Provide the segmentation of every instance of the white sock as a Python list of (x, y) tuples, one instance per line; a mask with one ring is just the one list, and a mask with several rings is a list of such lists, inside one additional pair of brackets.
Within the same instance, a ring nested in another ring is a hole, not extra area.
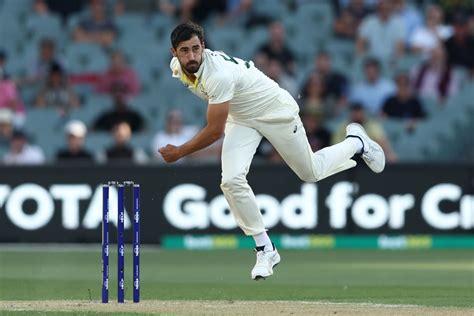
[(362, 141), (359, 138), (355, 137), (348, 137), (343, 141), (349, 143), (350, 143), (353, 147), (356, 153), (358, 154), (362, 153), (363, 145)]
[(271, 241), (266, 231), (263, 232), (252, 236), (254, 239), (257, 247), (260, 247), (265, 246), (264, 251), (269, 251), (273, 250), (272, 242)]

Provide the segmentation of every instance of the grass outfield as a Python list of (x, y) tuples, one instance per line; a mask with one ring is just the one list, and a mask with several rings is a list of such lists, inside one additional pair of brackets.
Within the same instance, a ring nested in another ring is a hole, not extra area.
[[(368, 304), (395, 304), (437, 307), (456, 307), (471, 312), (474, 305), (474, 253), (470, 250), (383, 251), (377, 250), (295, 251), (281, 251), (282, 262), (275, 270), (275, 275), (265, 281), (257, 282), (250, 280), (250, 270), (254, 263), (254, 253), (246, 251), (170, 251), (144, 246), (141, 257), (142, 262), (141, 295), (142, 300), (210, 300), (231, 302), (245, 300), (258, 301), (262, 300), (346, 303)], [(6, 301), (58, 300), (65, 301), (98, 302), (101, 297), (101, 259), (100, 246), (95, 250), (91, 248), (0, 247), (0, 301), (4, 302), (0, 310), (9, 310)], [(110, 301), (116, 301), (116, 255), (112, 253), (111, 260)], [(131, 265), (126, 265), (126, 299), (131, 300)], [(129, 251), (126, 255), (126, 262), (130, 264), (132, 255)], [(22, 312), (12, 312), (12, 315), (22, 315)]]

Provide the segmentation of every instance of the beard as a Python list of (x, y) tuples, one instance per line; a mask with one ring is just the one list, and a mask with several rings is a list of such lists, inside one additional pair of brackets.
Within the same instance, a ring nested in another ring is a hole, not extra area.
[(191, 62), (190, 62), (185, 65), (181, 65), (182, 67), (187, 73), (192, 74), (196, 73), (199, 69), (200, 68), (200, 64), (198, 62), (194, 61), (193, 61)]

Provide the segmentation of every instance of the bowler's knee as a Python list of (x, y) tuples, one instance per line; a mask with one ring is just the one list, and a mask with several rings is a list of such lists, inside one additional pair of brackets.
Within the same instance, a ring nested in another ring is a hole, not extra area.
[(221, 181), (221, 185), (220, 186), (223, 191), (231, 192), (245, 188), (247, 186), (247, 182), (245, 176), (241, 175), (237, 175), (235, 176), (227, 177), (223, 177)]
[(319, 177), (313, 172), (309, 171), (304, 171), (306, 172), (295, 172), (300, 179), (304, 182), (308, 182), (310, 183), (317, 182)]
[(321, 172), (322, 170), (322, 160), (318, 152), (317, 152), (312, 155), (312, 159), (310, 164), (299, 165), (298, 168), (293, 169), (297, 175), (302, 181), (312, 183), (316, 182), (320, 180), (322, 176)]
[(311, 183), (316, 182), (318, 181), (316, 177), (313, 175), (309, 175), (305, 174), (303, 175), (298, 175), (298, 176), (303, 182), (307, 182)]

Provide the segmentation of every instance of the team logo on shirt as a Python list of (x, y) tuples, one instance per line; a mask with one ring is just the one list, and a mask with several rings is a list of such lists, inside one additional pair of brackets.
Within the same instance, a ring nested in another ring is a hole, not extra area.
[(204, 89), (203, 85), (201, 84), (199, 84), (198, 87), (200, 93), (205, 96), (206, 99), (209, 99), (209, 95), (208, 94)]

